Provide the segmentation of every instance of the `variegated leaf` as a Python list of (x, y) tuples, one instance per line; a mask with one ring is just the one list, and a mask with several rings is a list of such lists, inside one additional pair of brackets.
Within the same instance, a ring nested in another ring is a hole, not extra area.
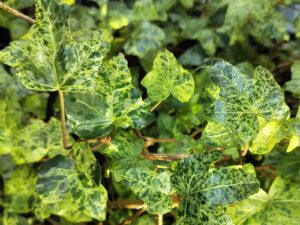
[(214, 112), (212, 118), (234, 133), (240, 140), (240, 144), (246, 144), (255, 138), (259, 131), (259, 126), (258, 121), (259, 117), (263, 118), (268, 121), (275, 120), (283, 120), (287, 118), (290, 111), (284, 101), (284, 95), (282, 90), (276, 82), (270, 72), (266, 69), (260, 66), (255, 69), (253, 76), (253, 78), (241, 72), (235, 67), (228, 63), (222, 60), (214, 60), (210, 65), (206, 65), (209, 71), (213, 82), (220, 87), (219, 99), (215, 103)]
[(185, 102), (189, 101), (192, 96), (194, 92), (194, 88), (195, 84), (192, 74), (183, 68), (177, 61), (174, 55), (167, 50), (163, 51), (158, 53), (154, 61), (152, 70), (146, 75), (142, 81), (142, 85), (147, 89), (148, 96), (154, 101), (162, 101), (166, 99), (171, 95), (178, 99), (181, 102)]
[(77, 154), (76, 155), (77, 161), (73, 161), (65, 156), (59, 155), (42, 164), (39, 170), (38, 174), (37, 191), (41, 199), (43, 204), (48, 206), (52, 214), (55, 214), (63, 217), (70, 221), (78, 222), (91, 221), (93, 218), (101, 221), (105, 220), (106, 214), (107, 193), (104, 187), (100, 184), (96, 184), (94, 179), (90, 174), (90, 169), (100, 167), (93, 164), (98, 164), (91, 156), (87, 158), (91, 158), (94, 163), (90, 163), (91, 168), (84, 161), (84, 164), (81, 160), (87, 153), (84, 151), (92, 151), (86, 146), (82, 145), (78, 145), (74, 148), (81, 148), (80, 150), (76, 149)]
[(142, 128), (146, 123), (147, 117), (149, 117), (149, 104), (143, 101), (138, 90), (131, 84), (131, 77), (127, 62), (123, 55), (121, 54), (103, 63), (100, 75), (97, 80), (96, 92), (90, 93), (79, 93), (66, 96), (66, 100), (67, 116), (71, 123), (76, 134), (83, 138), (93, 138), (108, 135), (113, 129), (120, 128), (126, 128), (130, 127), (135, 128)]
[(36, 14), (36, 22), (31, 28), (29, 32), (19, 40), (11, 42), (9, 46), (0, 52), (0, 61), (16, 69), (16, 73), (27, 88), (42, 91), (54, 91), (59, 90), (77, 92), (81, 90), (88, 90), (94, 87), (94, 79), (98, 72), (103, 59), (110, 48), (110, 37), (108, 33), (102, 30), (96, 31), (92, 31), (88, 30), (71, 33), (68, 23), (70, 15), (70, 9), (67, 5), (61, 4), (56, 0), (51, 1), (43, 0), (35, 0)]
[(274, 181), (270, 189), (268, 195), (265, 191), (261, 190), (257, 193), (251, 196), (247, 199), (229, 208), (228, 211), (232, 218), (235, 224), (240, 225), (251, 225), (255, 224), (266, 225), (271, 225), (276, 224), (281, 225), (285, 225), (289, 224), (294, 225), (298, 224), (300, 219), (300, 204), (299, 206), (300, 199), (299, 190), (300, 186), (298, 182), (294, 182), (288, 179), (284, 179), (281, 177), (277, 177)]
[(193, 222), (196, 224), (233, 224), (224, 211), (224, 207), (246, 198), (259, 190), (259, 182), (256, 178), (256, 175), (253, 167), (249, 163), (243, 166), (234, 166), (218, 168), (211, 167), (211, 164), (215, 161), (219, 159), (220, 155), (218, 152), (210, 151), (184, 159), (178, 163), (174, 172), (171, 177), (172, 184), (182, 201), (179, 208), (179, 214), (180, 218), (177, 224), (192, 224)]

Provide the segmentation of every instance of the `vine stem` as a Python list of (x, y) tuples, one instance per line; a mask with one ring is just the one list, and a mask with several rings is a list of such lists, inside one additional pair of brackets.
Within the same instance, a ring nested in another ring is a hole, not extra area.
[(157, 225), (163, 225), (163, 214), (158, 214), (157, 223)]
[(31, 24), (32, 24), (36, 21), (35, 20), (28, 16), (16, 10), (5, 4), (1, 1), (0, 2), (0, 9), (2, 9), (7, 12), (13, 15), (22, 19)]
[(67, 135), (66, 122), (65, 115), (65, 111), (64, 96), (63, 91), (59, 90), (58, 90), (60, 102), (60, 106), (61, 120), (62, 137), (63, 143), (64, 148), (66, 149), (68, 148), (67, 137), (68, 133)]
[(187, 154), (161, 154), (149, 153), (144, 151), (143, 150), (142, 155), (145, 159), (157, 161), (174, 161), (181, 160), (190, 156)]
[(130, 224), (135, 220), (141, 215), (145, 212), (146, 208), (145, 206), (143, 207), (137, 211), (134, 215), (126, 219), (119, 224), (121, 225), (126, 225)]
[(161, 101), (157, 102), (150, 110), (150, 112), (153, 112), (161, 103)]

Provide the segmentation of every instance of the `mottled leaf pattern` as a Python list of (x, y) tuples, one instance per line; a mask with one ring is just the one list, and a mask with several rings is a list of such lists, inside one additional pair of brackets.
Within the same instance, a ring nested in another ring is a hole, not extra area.
[(59, 155), (48, 161), (41, 166), (38, 174), (37, 191), (41, 199), (43, 204), (48, 205), (52, 213), (63, 217), (70, 221), (79, 222), (90, 221), (94, 218), (101, 221), (105, 220), (107, 195), (105, 188), (101, 185), (95, 184), (94, 180), (90, 180), (91, 178), (89, 170), (96, 168), (94, 164), (91, 168), (87, 167), (88, 165), (82, 162), (79, 157), (83, 158), (86, 153), (83, 151), (92, 151), (84, 145), (75, 147), (75, 148), (82, 148), (79, 153), (77, 153), (77, 161), (75, 162), (65, 156)]
[(284, 96), (282, 90), (273, 78), (271, 73), (266, 69), (262, 67), (257, 67), (254, 71), (253, 78), (240, 72), (237, 68), (226, 62), (221, 60), (216, 60), (207, 66), (213, 82), (220, 87), (219, 99), (215, 103), (213, 118), (240, 138), (240, 143), (243, 144), (249, 143), (257, 135), (259, 130), (258, 117), (261, 117), (269, 121), (272, 120), (280, 120), (285, 119), (288, 115), (289, 110), (284, 101)]
[(81, 137), (86, 138), (91, 138), (108, 135), (114, 128), (126, 128), (131, 127), (136, 128), (140, 128), (144, 126), (149, 115), (149, 104), (143, 101), (138, 90), (131, 84), (131, 77), (126, 60), (122, 54), (121, 54), (108, 61), (103, 63), (100, 75), (97, 79), (97, 83), (96, 92), (90, 93), (78, 93), (66, 96), (66, 105), (68, 118), (72, 124), (75, 132)]
[(142, 81), (142, 85), (147, 89), (148, 96), (154, 101), (162, 101), (166, 99), (171, 95), (180, 100), (178, 101), (185, 102), (189, 101), (192, 96), (194, 92), (194, 80), (192, 74), (183, 68), (177, 61), (173, 54), (167, 50), (164, 50), (157, 55), (154, 61), (153, 67), (151, 71), (146, 75)]
[(288, 224), (295, 225), (299, 223), (300, 208), (299, 205), (300, 200), (299, 191), (299, 182), (293, 182), (288, 179), (284, 179), (278, 176), (274, 181), (270, 189), (268, 194), (261, 190), (257, 193), (251, 196), (247, 199), (233, 206), (228, 210), (235, 224), (240, 225), (254, 225), (252, 224), (269, 225), (277, 224), (280, 225), (286, 225)]
[(254, 168), (249, 164), (247, 164), (242, 167), (238, 166), (225, 167), (217, 169), (218, 168), (210, 168), (212, 163), (220, 158), (220, 154), (215, 151), (210, 151), (184, 159), (185, 160), (180, 161), (171, 177), (171, 181), (173, 186), (183, 201), (180, 205), (179, 214), (182, 218), (178, 224), (192, 224), (193, 222), (196, 224), (232, 224), (231, 221), (224, 212), (224, 207), (246, 198), (259, 190), (259, 183), (256, 178)]
[(15, 168), (10, 176), (5, 179), (5, 183), (4, 190), (5, 195), (3, 201), (3, 205), (8, 212), (21, 213), (29, 213), (34, 207), (37, 200), (37, 195), (35, 191), (35, 186), (37, 178), (36, 171), (35, 173), (34, 169), (27, 165), (22, 165), (24, 166), (19, 166)]
[(109, 34), (103, 31), (80, 31), (75, 33), (71, 33), (68, 24), (70, 13), (70, 8), (66, 5), (57, 3), (57, 1), (35, 0), (36, 14), (36, 23), (22, 39), (12, 42), (9, 47), (0, 52), (0, 61), (10, 66), (15, 67), (16, 73), (27, 88), (42, 91), (54, 91), (58, 90), (71, 91), (87, 90), (93, 88), (95, 76), (99, 70), (102, 60), (110, 48), (110, 38)]
[(154, 214), (161, 213), (166, 213), (170, 211), (172, 206), (172, 193), (173, 193), (170, 180), (171, 173), (167, 171), (161, 173), (154, 171), (154, 167), (152, 162), (142, 158), (141, 154), (144, 148), (144, 142), (132, 133), (121, 132), (113, 138), (112, 143), (104, 147), (101, 151), (111, 160), (110, 169), (114, 177), (118, 182), (122, 181), (136, 194), (138, 198), (144, 201), (147, 206), (147, 211)]
[[(165, 40), (165, 35), (163, 30), (157, 26), (149, 22), (144, 21), (140, 24), (132, 34), (132, 39), (125, 44), (124, 48), (127, 54), (135, 55), (141, 58), (146, 57), (148, 56), (151, 51), (156, 51), (156, 50), (161, 48), (164, 38)], [(148, 8), (147, 11), (149, 10)]]

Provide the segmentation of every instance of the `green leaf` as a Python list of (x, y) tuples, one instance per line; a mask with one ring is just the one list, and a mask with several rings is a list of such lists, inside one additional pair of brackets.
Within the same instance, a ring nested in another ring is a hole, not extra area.
[(272, 75), (268, 70), (260, 66), (255, 69), (252, 78), (249, 76), (242, 73), (238, 69), (227, 62), (220, 60), (215, 60), (208, 67), (212, 80), (220, 89), (219, 98), (215, 103), (212, 119), (218, 122), (235, 134), (240, 140), (240, 144), (244, 145), (248, 143), (256, 137), (259, 131), (259, 126), (258, 119), (261, 117), (268, 121), (275, 120), (282, 120), (286, 119), (290, 111), (284, 101), (284, 95), (279, 85), (277, 84)]
[(248, 225), (258, 224), (271, 225), (276, 224), (280, 225), (289, 224), (297, 224), (300, 218), (299, 195), (299, 183), (293, 182), (288, 179), (284, 179), (278, 176), (274, 181), (270, 189), (268, 194), (261, 190), (257, 193), (251, 196), (247, 199), (229, 208), (228, 210), (235, 224), (242, 225), (250, 224)]
[(108, 61), (103, 63), (100, 75), (97, 79), (97, 83), (96, 92), (90, 93), (79, 93), (66, 96), (66, 102), (67, 116), (73, 127), (76, 134), (83, 138), (93, 138), (108, 135), (114, 128), (126, 128), (130, 127), (135, 128), (141, 128), (145, 125), (150, 114), (149, 111), (149, 104), (143, 101), (138, 90), (131, 84), (131, 77), (126, 60), (122, 54), (121, 54)]
[[(77, 222), (82, 222), (91, 221), (93, 218), (101, 221), (105, 220), (106, 214), (107, 193), (105, 189), (100, 183), (98, 186), (90, 175), (90, 168), (86, 168), (87, 164), (81, 162), (82, 158), (86, 157), (84, 151), (91, 151), (91, 150), (82, 146), (77, 146), (78, 148), (82, 148), (79, 153), (84, 155), (80, 157), (77, 154), (77, 162), (75, 162), (65, 156), (59, 155), (48, 161), (41, 166), (38, 173), (37, 191), (41, 199), (43, 204), (48, 205), (52, 213), (63, 217), (70, 221)], [(97, 167), (93, 166), (91, 167), (95, 168)]]
[(286, 91), (292, 92), (294, 97), (299, 98), (300, 98), (300, 71), (299, 73), (300, 67), (300, 60), (296, 60), (293, 64), (291, 68), (291, 71), (292, 77), (290, 81), (286, 82), (284, 87)]
[(147, 57), (152, 51), (158, 51), (162, 46), (165, 36), (164, 31), (159, 27), (149, 22), (144, 21), (139, 24), (133, 32), (132, 31), (131, 37), (128, 42), (125, 43), (124, 49), (126, 53), (131, 55), (135, 55), (141, 58)]
[(147, 211), (152, 214), (165, 213), (169, 212), (172, 207), (172, 190), (170, 180), (170, 172), (166, 171), (160, 173), (153, 170), (153, 162), (146, 160), (141, 157), (141, 153), (144, 148), (144, 142), (133, 133), (120, 132), (116, 136), (112, 138), (112, 142), (101, 150), (111, 161), (110, 169), (115, 178), (118, 182), (122, 181), (135, 193), (138, 198), (144, 201), (147, 206)]
[(14, 161), (18, 164), (31, 163), (36, 162), (40, 160), (47, 155), (50, 157), (52, 157), (58, 154), (67, 154), (62, 145), (61, 128), (60, 122), (56, 119), (52, 119), (49, 123), (45, 123), (40, 120), (33, 120), (30, 124), (19, 130), (14, 130), (11, 135), (6, 138), (7, 142), (9, 139), (9, 143), (3, 146), (7, 151), (2, 154), (9, 153), (13, 156)]
[(35, 191), (35, 187), (37, 178), (36, 173), (31, 167), (26, 165), (20, 166), (14, 168), (11, 175), (4, 180), (4, 196), (3, 205), (7, 212), (22, 213), (29, 213), (34, 207), (37, 200), (37, 195)]
[(277, 165), (277, 169), (280, 175), (286, 177), (296, 180), (300, 180), (300, 153), (299, 151), (295, 151), (291, 153), (289, 153), (280, 158)]
[(57, 1), (35, 0), (36, 14), (36, 20), (35, 24), (25, 36), (20, 40), (11, 42), (9, 47), (0, 52), (0, 61), (16, 69), (16, 73), (27, 88), (42, 91), (55, 91), (57, 90), (70, 91), (88, 90), (94, 87), (94, 78), (98, 72), (102, 61), (110, 48), (110, 38), (108, 34), (102, 30), (94, 31), (87, 30), (71, 33), (68, 23), (70, 13), (70, 9), (67, 5), (59, 4)]
[(218, 168), (211, 167), (211, 164), (220, 158), (220, 153), (215, 151), (208, 151), (201, 154), (189, 157), (179, 162), (171, 178), (172, 185), (183, 201), (180, 205), (178, 214), (181, 218), (178, 223), (181, 224), (190, 224), (198, 220), (197, 224), (231, 224), (230, 220), (224, 212), (224, 207), (246, 198), (259, 190), (259, 184), (253, 166), (249, 164), (243, 166), (234, 166)]
[(30, 225), (33, 223), (30, 223), (29, 219), (28, 219), (24, 217), (14, 213), (4, 212), (4, 213), (1, 223), (2, 221), (1, 225), (2, 225), (3, 222), (3, 225)]
[(275, 145), (276, 144), (284, 138), (287, 137), (289, 132), (288, 127), (285, 122), (274, 120), (271, 121), (266, 123), (265, 122), (262, 126), (259, 131), (256, 137), (253, 141), (249, 147), (249, 149), (252, 153), (257, 154), (265, 154), (272, 150)]
[(181, 102), (185, 102), (189, 101), (192, 96), (194, 92), (194, 80), (192, 74), (183, 68), (177, 61), (173, 54), (167, 50), (158, 53), (154, 61), (152, 71), (147, 74), (142, 81), (142, 85), (147, 89), (148, 96), (154, 101), (162, 101), (166, 99), (171, 95), (178, 99)]
[(147, 207), (147, 211), (152, 214), (164, 214), (171, 211), (172, 205), (172, 195), (173, 193), (170, 180), (171, 174), (170, 172), (166, 171), (158, 173), (152, 170), (146, 168), (140, 167), (131, 168), (123, 174), (122, 178), (137, 196), (140, 199), (144, 201)]

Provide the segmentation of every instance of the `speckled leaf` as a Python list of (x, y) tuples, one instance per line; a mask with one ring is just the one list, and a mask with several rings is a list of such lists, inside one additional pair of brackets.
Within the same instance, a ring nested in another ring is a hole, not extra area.
[(171, 95), (180, 100), (178, 101), (185, 102), (189, 101), (192, 96), (194, 92), (194, 88), (195, 84), (192, 74), (183, 68), (177, 61), (175, 57), (172, 53), (167, 50), (158, 53), (154, 61), (153, 67), (151, 71), (146, 75), (142, 81), (142, 85), (147, 89), (148, 96), (154, 101), (162, 101), (166, 99)]
[(149, 115), (149, 104), (143, 101), (138, 90), (131, 84), (131, 77), (126, 60), (122, 54), (121, 54), (108, 61), (103, 63), (100, 75), (97, 79), (97, 83), (96, 92), (92, 93), (79, 93), (66, 96), (66, 100), (67, 116), (71, 123), (75, 132), (82, 138), (93, 138), (107, 135), (115, 128), (126, 128), (131, 127), (136, 128), (140, 128), (144, 126)]
[(52, 157), (58, 154), (66, 154), (61, 142), (61, 129), (59, 121), (53, 118), (49, 123), (45, 123), (40, 120), (34, 120), (28, 125), (23, 128), (15, 129), (13, 133), (5, 139), (10, 141), (9, 143), (2, 147), (6, 149), (6, 153), (10, 153), (13, 157), (14, 161), (18, 164), (30, 163), (39, 161), (46, 156)]
[(0, 61), (10, 66), (15, 67), (16, 73), (27, 88), (42, 91), (54, 91), (58, 90), (71, 91), (87, 90), (93, 87), (93, 83), (94, 77), (97, 73), (104, 57), (110, 48), (110, 37), (105, 31), (90, 31), (88, 30), (71, 33), (68, 24), (70, 13), (70, 9), (67, 5), (61, 4), (57, 1), (35, 0), (36, 14), (36, 21), (28, 33), (19, 40), (10, 43), (10, 46), (0, 52)]
[(103, 147), (101, 151), (111, 160), (110, 169), (114, 177), (118, 182), (122, 181), (136, 194), (138, 198), (144, 201), (147, 205), (147, 211), (151, 213), (166, 213), (170, 211), (172, 206), (172, 196), (171, 198), (172, 191), (170, 181), (170, 173), (167, 171), (160, 173), (153, 170), (154, 167), (152, 162), (141, 157), (141, 153), (144, 148), (144, 142), (132, 132), (127, 133), (125, 132), (121, 132), (112, 138), (112, 143), (109, 144)]
[(5, 210), (3, 217), (1, 218), (0, 216), (0, 221), (1, 225), (32, 225), (32, 222), (31, 224), (30, 219), (28, 219), (20, 215), (14, 213), (6, 212)]
[(293, 64), (291, 68), (291, 72), (292, 76), (291, 80), (285, 83), (285, 90), (291, 92), (292, 92), (294, 97), (300, 98), (300, 64), (300, 60), (296, 60)]
[(3, 205), (7, 212), (22, 213), (29, 213), (34, 207), (37, 200), (37, 195), (35, 191), (35, 186), (37, 178), (36, 173), (30, 166), (25, 165), (21, 166), (15, 167), (10, 176), (5, 178), (4, 183), (4, 194)]
[(251, 196), (247, 199), (227, 209), (236, 225), (251, 225), (255, 224), (264, 225), (271, 225), (276, 224), (281, 225), (285, 225), (289, 224), (294, 225), (298, 224), (300, 219), (300, 204), (299, 206), (300, 199), (299, 190), (300, 186), (298, 182), (293, 182), (290, 180), (277, 177), (274, 181), (270, 189), (268, 194), (261, 190), (257, 193)]
[[(63, 217), (70, 221), (77, 222), (91, 221), (93, 218), (101, 221), (105, 220), (107, 195), (105, 188), (101, 185), (94, 185), (95, 182), (89, 181), (90, 177), (86, 171), (82, 172), (83, 167), (78, 163), (80, 160), (74, 163), (71, 159), (61, 155), (59, 155), (41, 165), (38, 174), (37, 191), (41, 199), (43, 204), (48, 205), (52, 213)], [(89, 149), (85, 149), (86, 151), (90, 151)]]
[(249, 163), (243, 166), (234, 166), (218, 168), (219, 169), (211, 167), (212, 163), (220, 158), (220, 153), (215, 151), (206, 152), (187, 158), (179, 162), (171, 178), (172, 185), (183, 201), (180, 205), (179, 212), (179, 224), (190, 224), (198, 220), (197, 224), (232, 224), (229, 218), (224, 212), (224, 207), (246, 198), (259, 190), (259, 182), (256, 178), (256, 175), (253, 167)]
[(124, 48), (127, 54), (134, 55), (135, 55), (141, 58), (147, 57), (151, 51), (158, 51), (162, 46), (164, 38), (165, 40), (165, 35), (163, 30), (159, 27), (149, 22), (145, 21), (138, 25), (138, 26), (132, 34), (132, 36), (129, 40), (125, 45)]
[(288, 116), (289, 110), (284, 101), (284, 93), (274, 79), (271, 73), (266, 69), (259, 66), (254, 71), (253, 78), (240, 72), (238, 69), (227, 62), (220, 60), (216, 60), (207, 66), (213, 82), (220, 87), (219, 99), (215, 102), (214, 113), (212, 119), (217, 121), (236, 135), (240, 140), (240, 144), (246, 144), (255, 138), (259, 131), (258, 117), (261, 117), (268, 121), (275, 120), (283, 120)]
[(173, 193), (170, 180), (171, 172), (166, 171), (159, 173), (149, 169), (141, 167), (135, 167), (131, 168), (123, 174), (122, 178), (137, 196), (140, 199), (144, 201), (147, 206), (147, 211), (152, 214), (164, 214), (170, 211), (172, 207), (172, 193)]

